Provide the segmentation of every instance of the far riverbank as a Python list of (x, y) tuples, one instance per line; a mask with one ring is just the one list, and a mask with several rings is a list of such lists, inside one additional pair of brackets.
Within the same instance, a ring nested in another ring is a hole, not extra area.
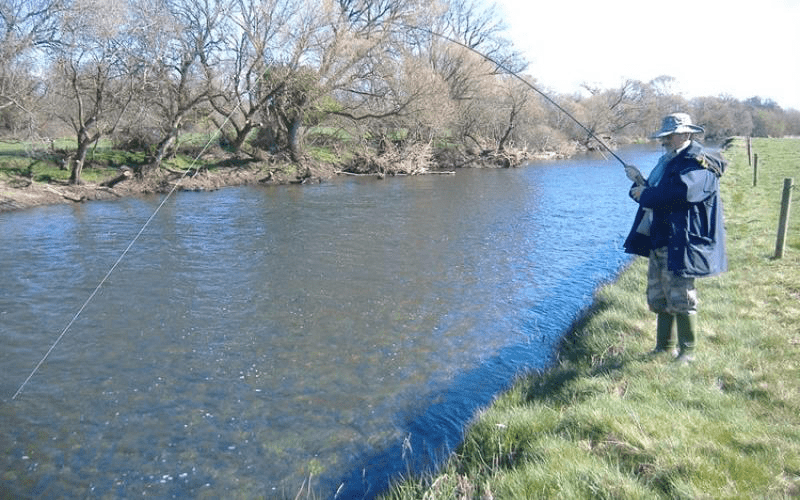
[[(226, 161), (216, 165), (206, 165), (180, 170), (173, 167), (151, 172), (143, 178), (130, 174), (130, 170), (96, 167), (96, 180), (74, 185), (51, 173), (42, 176), (46, 180), (36, 180), (31, 174), (20, 175), (0, 165), (0, 212), (24, 209), (43, 205), (117, 199), (123, 197), (169, 192), (174, 189), (186, 191), (208, 191), (231, 186), (313, 184), (327, 181), (338, 175), (354, 175), (382, 177), (397, 175), (424, 175), (450, 173), (461, 168), (513, 168), (532, 160), (565, 158), (566, 156), (552, 152), (531, 153), (526, 150), (510, 150), (504, 153), (495, 152), (478, 155), (447, 156), (438, 160), (436, 164), (412, 165), (408, 168), (389, 168), (373, 158), (362, 158), (358, 165), (312, 161), (300, 166), (260, 161)], [(50, 170), (60, 172), (54, 164)], [(68, 173), (61, 169), (62, 178)]]

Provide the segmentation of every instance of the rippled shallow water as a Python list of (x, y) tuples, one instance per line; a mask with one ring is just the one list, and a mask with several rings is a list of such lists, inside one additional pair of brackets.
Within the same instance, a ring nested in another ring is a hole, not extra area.
[[(453, 176), (339, 180), (317, 186), (225, 189), (209, 193), (180, 193), (169, 199), (68, 330), (17, 400), (10, 399), (160, 203), (161, 197), (47, 207), (0, 215), (0, 328), (2, 484), (12, 496), (31, 497), (293, 497), (309, 476), (320, 497), (372, 497), (393, 472), (425, 468), (457, 444), (465, 423), (518, 373), (547, 367), (558, 341), (600, 283), (612, 276), (626, 260), (620, 248), (636, 208), (627, 196), (628, 183), (619, 164), (594, 156), (509, 170), (464, 170)], [(651, 147), (623, 151), (631, 161), (650, 166), (659, 153)]]

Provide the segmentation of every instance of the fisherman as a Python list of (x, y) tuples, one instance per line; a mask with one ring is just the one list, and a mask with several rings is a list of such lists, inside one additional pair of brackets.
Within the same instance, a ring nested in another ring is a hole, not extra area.
[[(653, 354), (670, 353), (683, 363), (694, 361), (694, 351), (697, 335), (697, 294), (694, 278), (714, 276), (727, 270), (722, 200), (720, 196), (719, 180), (726, 166), (722, 158), (705, 149), (703, 145), (692, 138), (693, 134), (703, 133), (703, 128), (693, 124), (690, 116), (685, 113), (674, 113), (664, 117), (661, 129), (650, 138), (660, 139), (665, 152), (646, 179), (634, 165), (625, 165), (626, 174), (634, 183), (629, 194), (639, 205), (632, 228), (624, 244), (625, 252), (648, 257), (647, 302), (650, 310), (657, 314), (656, 343)], [(675, 335), (676, 331), (679, 351), (675, 349)]]

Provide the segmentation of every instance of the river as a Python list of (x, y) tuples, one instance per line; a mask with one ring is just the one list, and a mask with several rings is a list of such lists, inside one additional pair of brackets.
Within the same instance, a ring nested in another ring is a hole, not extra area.
[[(628, 259), (620, 249), (636, 208), (627, 195), (628, 182), (618, 162), (591, 154), (564, 161), (541, 161), (518, 169), (460, 170), (456, 174), (393, 178), (343, 178), (314, 186), (235, 187), (204, 193), (181, 192), (168, 199), (126, 254), (122, 254), (162, 201), (162, 196), (44, 207), (0, 214), (0, 434), (3, 490), (12, 497), (293, 498), (309, 480), (318, 498), (372, 498), (394, 473), (427, 468), (456, 447), (467, 421), (520, 373), (545, 369), (553, 360), (557, 344), (601, 283), (613, 277)], [(622, 148), (619, 155), (638, 165), (652, 166), (660, 153), (655, 145)], [(12, 397), (35, 369), (20, 396)]]

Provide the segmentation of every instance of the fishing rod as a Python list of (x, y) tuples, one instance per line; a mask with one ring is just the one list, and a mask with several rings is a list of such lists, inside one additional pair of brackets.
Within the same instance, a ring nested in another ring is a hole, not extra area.
[(404, 24), (398, 24), (398, 26), (430, 34), (462, 47), (476, 54), (495, 65), (508, 74), (516, 78), (538, 94), (572, 120), (603, 147), (609, 153), (625, 167), (629, 165), (623, 160), (603, 141), (591, 130), (545, 93), (536, 87), (517, 73), (491, 57), (453, 38), (430, 29), (412, 25)]

